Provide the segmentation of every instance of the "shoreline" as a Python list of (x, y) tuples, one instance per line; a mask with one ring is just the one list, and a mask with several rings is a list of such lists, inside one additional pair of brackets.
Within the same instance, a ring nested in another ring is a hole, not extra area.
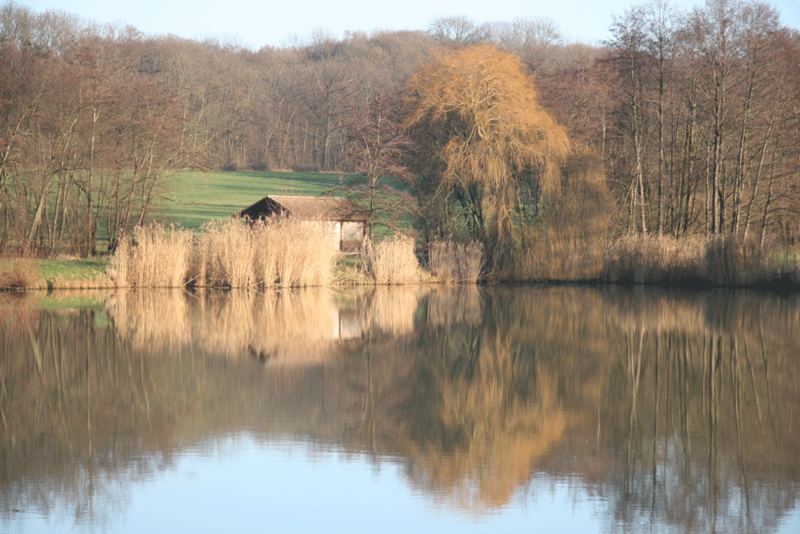
[[(376, 275), (372, 257), (353, 259), (349, 257), (330, 258), (330, 265), (319, 264), (311, 275), (288, 277), (286, 283), (279, 282), (284, 276), (234, 277), (224, 275), (208, 276), (208, 267), (197, 266), (197, 250), (186, 254), (182, 271), (175, 276), (151, 276), (161, 268), (169, 269), (165, 246), (154, 255), (158, 261), (147, 265), (149, 277), (131, 277), (129, 269), (119, 273), (111, 256), (99, 256), (88, 258), (61, 257), (49, 258), (0, 257), (0, 292), (124, 289), (170, 288), (177, 289), (245, 289), (259, 291), (274, 289), (310, 287), (328, 287), (334, 289), (376, 286), (401, 285), (564, 286), (595, 287), (651, 287), (692, 291), (705, 291), (717, 289), (742, 289), (784, 294), (800, 292), (800, 264), (793, 258), (776, 261), (761, 259), (754, 262), (734, 257), (724, 262), (712, 263), (699, 256), (691, 261), (673, 261), (638, 252), (615, 258), (596, 256), (593, 264), (587, 269), (572, 271), (568, 269), (541, 269), (536, 272), (517, 271), (513, 268), (483, 277), (479, 276), (477, 265), (471, 270), (456, 269), (455, 253), (446, 258), (449, 262), (423, 266), (418, 263), (411, 248), (386, 252), (382, 260), (391, 274)], [(397, 265), (404, 267), (410, 262), (416, 265), (399, 272)], [(279, 273), (280, 264), (272, 274)]]
[(168, 289), (193, 291), (204, 290), (233, 291), (253, 291), (257, 292), (323, 288), (337, 290), (342, 290), (371, 287), (405, 286), (450, 287), (470, 286), (487, 287), (549, 287), (626, 288), (624, 289), (649, 288), (667, 290), (677, 290), (700, 293), (717, 290), (727, 290), (731, 291), (742, 290), (784, 295), (800, 293), (800, 283), (792, 281), (781, 281), (752, 284), (717, 284), (705, 281), (689, 282), (640, 282), (593, 280), (538, 280), (534, 281), (502, 280), (492, 282), (468, 283), (457, 283), (426, 280), (399, 284), (387, 284), (372, 282), (346, 283), (323, 285), (253, 287), (234, 287), (222, 285), (200, 286), (196, 285), (140, 287), (129, 285), (116, 285), (111, 282), (105, 283), (93, 283), (89, 280), (60, 284), (59, 281), (45, 280), (46, 286), (39, 285), (31, 287), (0, 287), (0, 294), (42, 293), (47, 294), (64, 291), (127, 290), (139, 291)]

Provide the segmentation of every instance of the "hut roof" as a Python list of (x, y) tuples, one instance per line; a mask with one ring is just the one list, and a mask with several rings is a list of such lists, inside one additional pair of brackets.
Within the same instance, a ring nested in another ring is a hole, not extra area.
[(348, 199), (337, 197), (322, 197), (279, 195), (269, 195), (239, 212), (239, 216), (248, 216), (254, 218), (269, 216), (277, 212), (296, 217), (305, 220), (342, 221), (367, 221), (367, 212)]

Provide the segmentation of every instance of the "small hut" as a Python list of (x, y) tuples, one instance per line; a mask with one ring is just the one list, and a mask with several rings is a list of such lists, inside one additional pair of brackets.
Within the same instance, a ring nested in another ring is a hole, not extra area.
[(275, 195), (270, 195), (247, 207), (238, 212), (236, 216), (248, 218), (253, 221), (264, 220), (274, 216), (284, 216), (306, 221), (316, 221), (325, 223), (331, 234), (331, 242), (340, 252), (347, 253), (357, 252), (366, 237), (366, 225), (368, 218), (367, 211), (362, 209), (350, 200), (339, 197), (322, 197)]

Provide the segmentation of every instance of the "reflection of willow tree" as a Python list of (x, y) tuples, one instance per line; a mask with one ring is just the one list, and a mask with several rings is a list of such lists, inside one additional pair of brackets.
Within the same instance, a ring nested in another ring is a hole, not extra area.
[(410, 477), (439, 494), (451, 494), (465, 505), (497, 506), (505, 503), (518, 488), (527, 482), (536, 463), (563, 437), (567, 419), (558, 406), (556, 386), (552, 371), (542, 367), (533, 353), (526, 352), (504, 323), (476, 325), (452, 324), (442, 328), (424, 329), (418, 341), (422, 353), (419, 367), (411, 378), (412, 396), (404, 411), (409, 419), (406, 438), (401, 446), (408, 456), (407, 463)]
[[(800, 340), (788, 334), (800, 330), (799, 300), (737, 292), (686, 296), (667, 292), (607, 291), (571, 288), (471, 290), (463, 291), (324, 293), (142, 293), (116, 296), (103, 308), (43, 311), (16, 302), (0, 308), (0, 515), (22, 505), (46, 512), (59, 504), (71, 507), (78, 516), (101, 514), (92, 504), (107, 502), (129, 482), (171, 462), (173, 453), (235, 433), (251, 431), (265, 439), (286, 435), (315, 447), (366, 453), (377, 462), (389, 456), (402, 462), (412, 485), (466, 507), (482, 509), (507, 503), (537, 473), (559, 480), (569, 477), (612, 504), (615, 522), (634, 530), (648, 519), (690, 530), (767, 530), (796, 503), (800, 466), (795, 444), (800, 441), (800, 363)], [(331, 338), (328, 326), (357, 322), (356, 337)], [(260, 350), (299, 365), (261, 365)]]

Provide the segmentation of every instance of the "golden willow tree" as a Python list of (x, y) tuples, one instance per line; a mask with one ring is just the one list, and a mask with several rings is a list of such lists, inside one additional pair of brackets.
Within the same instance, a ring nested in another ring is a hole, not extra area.
[(488, 44), (461, 49), (439, 51), (433, 60), (413, 75), (407, 86), (409, 113), (406, 124), (418, 146), (417, 172), (422, 178), (416, 184), (427, 218), (429, 234), (440, 236), (453, 233), (462, 214), (470, 237), (480, 239), (486, 246), (488, 260), (494, 267), (502, 262), (506, 253), (513, 248), (518, 228), (537, 213), (543, 199), (548, 195), (557, 196), (562, 186), (560, 167), (570, 151), (570, 142), (566, 132), (540, 104), (534, 81), (517, 57)]

